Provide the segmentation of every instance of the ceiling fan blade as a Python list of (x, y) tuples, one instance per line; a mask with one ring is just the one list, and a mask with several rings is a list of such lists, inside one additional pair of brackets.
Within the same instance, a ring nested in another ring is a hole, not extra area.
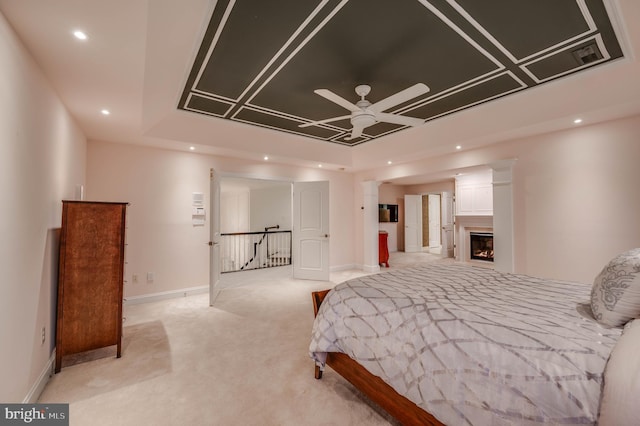
[(327, 89), (317, 89), (313, 92), (339, 105), (352, 112), (357, 112), (361, 110), (358, 106), (350, 102), (338, 95), (334, 93)]
[(422, 119), (393, 114), (385, 113), (377, 113), (375, 118), (379, 121), (407, 126), (415, 126), (423, 124), (424, 120)]
[(418, 83), (412, 86), (371, 105), (371, 109), (377, 112), (381, 112), (419, 96), (426, 93), (430, 90), (428, 86), (422, 83)]
[(349, 119), (352, 115), (344, 115), (346, 116), (335, 117), (313, 122), (300, 124), (299, 127), (307, 127), (331, 122), (345, 119)]
[(361, 136), (363, 131), (363, 127), (357, 126), (359, 127), (355, 127), (354, 125), (351, 135), (348, 137), (344, 139), (346, 140), (350, 140), (355, 139)]

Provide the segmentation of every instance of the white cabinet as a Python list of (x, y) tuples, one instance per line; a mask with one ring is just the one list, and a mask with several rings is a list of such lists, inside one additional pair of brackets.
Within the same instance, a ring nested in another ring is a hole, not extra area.
[(456, 215), (490, 216), (493, 215), (493, 194), (492, 175), (491, 170), (471, 175), (460, 176), (456, 178)]

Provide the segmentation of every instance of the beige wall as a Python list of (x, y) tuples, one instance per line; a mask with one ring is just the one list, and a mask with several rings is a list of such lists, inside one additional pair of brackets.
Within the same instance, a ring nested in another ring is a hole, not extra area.
[(418, 194), (441, 193), (446, 191), (454, 193), (455, 189), (455, 183), (454, 179), (449, 181), (445, 181), (426, 184), (407, 185), (404, 187), (407, 194), (413, 194), (420, 195)]
[(514, 168), (514, 212), (515, 268), (524, 273), (591, 283), (610, 258), (621, 252), (640, 246), (640, 170), (638, 166), (640, 159), (640, 116), (522, 140), (516, 143), (503, 145), (504, 152), (511, 151), (517, 154), (518, 160)]
[[(194, 227), (191, 222), (191, 197), (193, 192), (204, 192), (205, 204), (209, 215), (209, 169), (213, 168), (222, 175), (277, 179), (283, 181), (311, 181), (326, 180), (330, 182), (330, 266), (334, 268), (354, 266), (353, 205), (353, 177), (346, 173), (240, 160), (201, 154), (95, 141), (89, 141), (87, 157), (87, 199), (108, 201), (124, 201), (132, 203), (128, 210), (126, 285), (125, 297), (154, 294), (208, 285), (208, 248), (205, 243), (209, 240), (209, 216), (204, 227)], [(154, 272), (154, 283), (146, 283), (146, 272)], [(138, 273), (139, 281), (134, 284), (131, 276)]]
[[(250, 195), (250, 224), (252, 232), (262, 232), (266, 227), (279, 226), (279, 231), (292, 230), (292, 192), (291, 183), (287, 185), (261, 188), (251, 190)], [(224, 204), (220, 207), (224, 208)]]
[[(37, 397), (39, 390), (35, 386), (47, 377), (50, 357), (54, 348), (55, 310), (57, 283), (58, 230), (61, 225), (61, 199), (74, 199), (76, 185), (84, 184), (86, 140), (35, 63), (0, 13), (0, 132), (0, 236), (0, 270), (2, 274), (0, 289), (0, 402), (20, 402)], [(41, 330), (45, 327), (45, 343), (41, 344)]]

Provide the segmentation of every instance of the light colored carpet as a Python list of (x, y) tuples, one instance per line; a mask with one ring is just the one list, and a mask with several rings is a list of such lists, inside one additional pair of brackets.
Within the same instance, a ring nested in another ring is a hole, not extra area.
[[(313, 378), (314, 365), (307, 354), (313, 317), (311, 291), (333, 287), (336, 283), (365, 274), (359, 270), (332, 273), (330, 282), (292, 280), (289, 268), (276, 268), (282, 272), (256, 273), (237, 276), (222, 290), (214, 307), (209, 307), (207, 294), (144, 304), (126, 306), (122, 358), (116, 360), (114, 347), (69, 359), (60, 373), (53, 376), (38, 401), (70, 403), (70, 424), (75, 426), (94, 425), (339, 425), (387, 425), (396, 423), (370, 402), (341, 377), (328, 368), (320, 381)], [(440, 261), (438, 257), (426, 254), (407, 255), (391, 253), (391, 270), (422, 262)]]

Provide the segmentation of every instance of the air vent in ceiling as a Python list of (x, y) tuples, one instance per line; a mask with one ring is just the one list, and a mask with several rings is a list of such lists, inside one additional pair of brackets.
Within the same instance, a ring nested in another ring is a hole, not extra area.
[(574, 57), (580, 65), (588, 64), (599, 60), (603, 58), (602, 54), (595, 43), (593, 43), (581, 47), (573, 51), (572, 53)]

